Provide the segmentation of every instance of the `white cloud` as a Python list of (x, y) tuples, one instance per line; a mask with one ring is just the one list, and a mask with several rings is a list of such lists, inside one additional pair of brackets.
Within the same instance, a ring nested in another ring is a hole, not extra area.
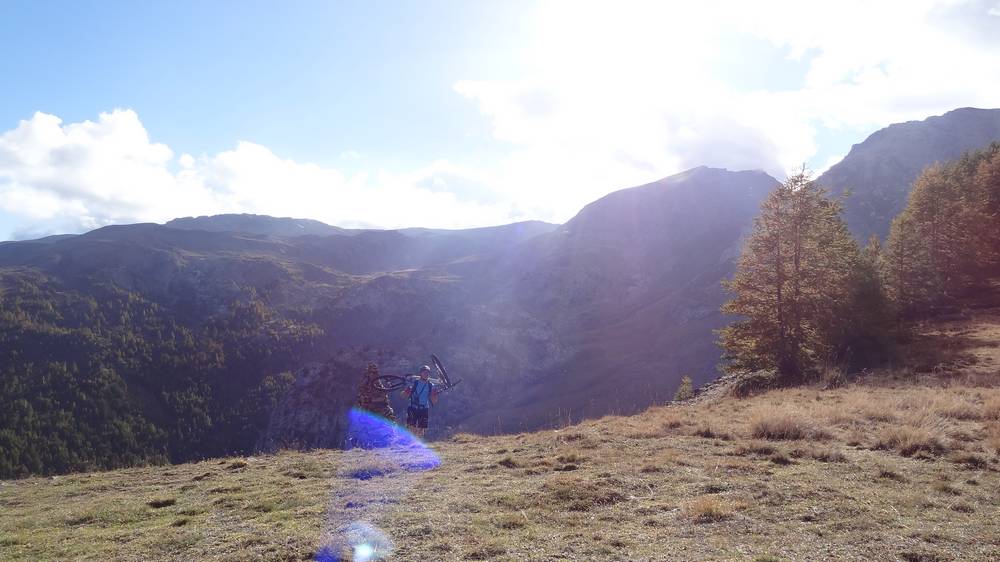
[(137, 114), (129, 109), (100, 114), (98, 121), (64, 124), (56, 116), (39, 113), (0, 135), (0, 210), (38, 222), (39, 227), (26, 230), (35, 234), (63, 231), (76, 232), (114, 223), (162, 221), (181, 216), (234, 212), (245, 212), (313, 218), (340, 225), (350, 225), (462, 227), (503, 223), (516, 219), (519, 212), (490, 194), (491, 190), (482, 178), (448, 162), (438, 162), (407, 174), (361, 173), (348, 177), (336, 169), (281, 158), (262, 145), (240, 141), (234, 149), (197, 158), (185, 153), (175, 159), (171, 148), (151, 141)]
[(828, 170), (833, 166), (841, 161), (847, 155), (840, 154), (831, 156), (826, 159), (820, 168), (814, 170), (810, 170), (814, 178), (824, 173)]
[[(962, 106), (1000, 106), (1000, 48), (974, 32), (989, 9), (984, 2), (908, 0), (895, 2), (846, 1), (825, 3), (794, 1), (750, 2), (545, 2), (535, 15), (536, 35), (525, 75), (518, 79), (457, 81), (455, 91), (474, 101), (492, 122), (494, 137), (511, 145), (512, 157), (496, 172), (503, 185), (518, 185), (527, 199), (552, 208), (556, 217), (563, 220), (588, 201), (615, 188), (651, 180), (700, 164), (738, 169), (759, 168), (779, 177), (815, 157), (820, 130), (871, 131), (895, 122), (923, 118)], [(738, 86), (731, 74), (768, 74), (764, 84), (799, 80), (799, 85), (756, 90)], [(755, 41), (769, 45), (773, 61), (745, 56), (740, 49)], [(799, 76), (787, 76), (794, 61), (804, 63)]]

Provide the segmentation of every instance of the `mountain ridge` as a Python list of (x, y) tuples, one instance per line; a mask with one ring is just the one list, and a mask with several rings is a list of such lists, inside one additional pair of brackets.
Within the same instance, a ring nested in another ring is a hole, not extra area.
[(892, 220), (905, 206), (910, 186), (924, 168), (933, 164), (953, 160), (968, 151), (983, 148), (991, 142), (1000, 141), (1000, 109), (959, 108), (937, 116), (890, 125), (871, 134), (863, 141), (854, 145), (846, 156), (816, 179), (819, 184), (830, 189), (833, 194), (842, 195), (850, 191), (844, 202), (844, 217), (849, 227), (859, 240), (865, 241), (873, 234), (885, 240)]

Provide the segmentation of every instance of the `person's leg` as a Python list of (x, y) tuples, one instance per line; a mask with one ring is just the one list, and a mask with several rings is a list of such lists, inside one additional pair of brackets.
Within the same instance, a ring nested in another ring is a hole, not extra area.
[(418, 437), (422, 440), (424, 439), (427, 430), (429, 419), (429, 409), (423, 408), (420, 412), (418, 419), (418, 423), (419, 433)]

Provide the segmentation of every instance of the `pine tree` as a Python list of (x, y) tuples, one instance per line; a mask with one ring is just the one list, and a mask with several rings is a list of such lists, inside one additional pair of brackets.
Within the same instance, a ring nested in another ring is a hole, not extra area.
[(930, 254), (929, 246), (921, 239), (921, 230), (915, 217), (906, 209), (893, 220), (887, 242), (884, 270), (887, 292), (899, 315), (903, 318), (911, 316), (915, 311), (925, 307), (936, 293), (936, 288), (940, 285)]
[(691, 377), (686, 375), (681, 378), (680, 384), (673, 398), (674, 401), (682, 401), (691, 399), (694, 395), (693, 383)]
[(803, 172), (793, 176), (774, 190), (764, 202), (751, 234), (744, 246), (734, 278), (724, 284), (735, 296), (722, 307), (723, 312), (739, 316), (739, 320), (720, 332), (725, 371), (773, 369), (785, 380), (798, 379), (813, 371), (819, 363), (833, 360), (837, 357), (852, 294), (853, 273), (860, 258), (857, 246), (840, 217), (841, 204), (832, 199)]
[(884, 268), (884, 258), (880, 241), (877, 236), (873, 235), (861, 253), (854, 269), (851, 282), (851, 296), (848, 308), (843, 316), (844, 321), (841, 325), (841, 334), (834, 347), (837, 351), (836, 362), (855, 369), (877, 364), (887, 359), (894, 339), (894, 321), (895, 315), (885, 289), (883, 276)]
[(975, 230), (978, 234), (977, 254), (978, 260), (982, 267), (982, 277), (994, 277), (1000, 275), (1000, 143), (995, 142), (986, 149), (973, 175), (973, 196), (981, 210), (982, 224)]
[(903, 320), (931, 313), (939, 307), (960, 304), (976, 294), (995, 272), (1000, 272), (1000, 178), (1000, 144), (995, 143), (984, 151), (972, 152), (949, 164), (928, 167), (915, 182), (905, 209), (894, 221), (887, 242), (886, 269), (889, 294)]

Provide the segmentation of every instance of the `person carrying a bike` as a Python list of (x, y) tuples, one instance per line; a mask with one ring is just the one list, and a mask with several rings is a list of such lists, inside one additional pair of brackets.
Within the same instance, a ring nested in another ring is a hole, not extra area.
[(376, 363), (369, 363), (364, 376), (358, 389), (357, 407), (378, 415), (392, 422), (396, 421), (395, 413), (390, 405), (387, 391), (381, 388), (377, 384), (373, 384), (379, 376), (379, 371)]
[(413, 434), (422, 439), (425, 435), (428, 425), (430, 405), (436, 404), (439, 392), (430, 380), (431, 369), (425, 365), (420, 368), (418, 379), (413, 381), (402, 393), (404, 398), (409, 398), (410, 402), (407, 412), (407, 427)]
[(347, 448), (357, 447), (368, 448), (374, 448), (390, 446), (398, 437), (396, 429), (396, 416), (389, 402), (387, 391), (376, 383), (380, 375), (377, 365), (373, 363), (369, 363), (358, 390), (356, 405), (358, 409), (368, 412), (383, 419), (362, 417), (352, 418), (347, 437)]

